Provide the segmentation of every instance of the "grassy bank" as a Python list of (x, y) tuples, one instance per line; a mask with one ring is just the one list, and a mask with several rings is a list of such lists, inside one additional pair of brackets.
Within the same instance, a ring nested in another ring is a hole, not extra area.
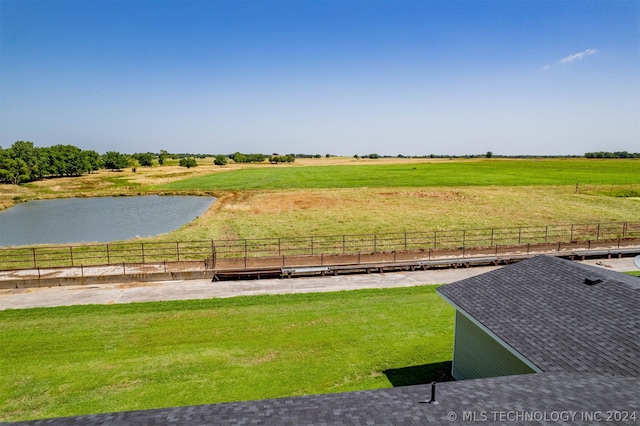
[[(6, 311), (0, 312), (0, 369), (0, 420), (15, 420), (255, 399), (391, 387), (386, 370), (441, 363), (452, 359), (453, 311), (435, 292), (434, 285), (409, 288), (328, 293), (102, 306), (84, 306)], [(406, 383), (433, 380), (429, 365), (412, 370), (423, 374), (405, 378)]]

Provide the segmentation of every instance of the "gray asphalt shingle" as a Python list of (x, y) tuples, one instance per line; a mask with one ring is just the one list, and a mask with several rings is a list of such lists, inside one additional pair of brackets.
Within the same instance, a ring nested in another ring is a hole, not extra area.
[[(637, 397), (640, 379), (628, 377), (607, 377), (561, 373), (542, 373), (536, 374), (442, 383), (438, 385), (438, 404), (420, 403), (430, 396), (430, 384), (367, 391), (254, 401), (93, 415), (33, 421), (15, 424), (36, 426), (89, 425), (247, 425), (383, 425), (450, 424), (453, 418), (462, 423), (469, 423), (473, 416), (484, 424), (525, 423), (557, 423), (554, 418), (562, 415), (569, 419), (574, 416), (571, 424), (579, 423), (589, 415), (608, 416), (614, 413), (630, 416), (636, 413), (636, 419), (625, 423), (635, 424), (640, 413), (640, 401)], [(533, 421), (516, 421), (527, 418)]]
[[(491, 331), (510, 346), (545, 372), (571, 372), (640, 377), (640, 327), (638, 321), (640, 309), (640, 278), (550, 256), (539, 256), (497, 270), (440, 287), (437, 291)], [(603, 281), (594, 285), (585, 285), (585, 277)]]

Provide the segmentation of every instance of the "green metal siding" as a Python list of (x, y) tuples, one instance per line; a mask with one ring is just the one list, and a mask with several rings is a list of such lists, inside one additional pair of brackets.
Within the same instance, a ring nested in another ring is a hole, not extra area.
[(536, 372), (494, 339), (464, 315), (457, 310), (456, 315), (455, 337), (452, 376), (457, 380), (503, 376), (532, 373)]

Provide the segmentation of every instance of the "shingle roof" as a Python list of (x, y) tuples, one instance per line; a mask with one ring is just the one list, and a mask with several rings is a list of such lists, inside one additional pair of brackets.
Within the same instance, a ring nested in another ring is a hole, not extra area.
[[(640, 310), (640, 278), (550, 256), (538, 256), (506, 267), (440, 287), (438, 292), (492, 332), (544, 372), (569, 372), (640, 377), (640, 326), (638, 321)], [(592, 286), (585, 283), (586, 278), (601, 282)]]
[(470, 423), (469, 416), (474, 414), (478, 420), (486, 416), (484, 424), (523, 424), (526, 414), (537, 423), (557, 423), (553, 416), (574, 412), (576, 417), (568, 423), (580, 422), (584, 413), (606, 413), (615, 411), (640, 414), (640, 401), (637, 397), (640, 379), (625, 377), (608, 377), (562, 373), (542, 373), (535, 374), (441, 383), (438, 387), (438, 404), (419, 403), (430, 396), (430, 384), (366, 391), (253, 401), (81, 416), (18, 423), (25, 425), (71, 425), (241, 425), (245, 424), (276, 425), (374, 425), (450, 424), (454, 416), (460, 423)]

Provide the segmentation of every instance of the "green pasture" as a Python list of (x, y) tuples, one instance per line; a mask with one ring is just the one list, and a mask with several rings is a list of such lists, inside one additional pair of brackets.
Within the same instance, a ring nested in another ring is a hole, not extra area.
[(435, 292), (435, 285), (408, 288), (369, 290), (315, 294), (244, 297), (220, 299), (117, 305), (97, 305), (0, 311), (0, 422), (106, 412), (201, 404), (380, 388), (442, 380), (449, 370), (452, 355), (454, 312)]
[(556, 185), (595, 184), (627, 184), (640, 182), (640, 160), (604, 160), (572, 159), (510, 160), (492, 159), (408, 164), (351, 165), (293, 167), (273, 166), (249, 168), (186, 179), (155, 187), (164, 190), (231, 190), (254, 189), (289, 189), (387, 187), (434, 187)]

